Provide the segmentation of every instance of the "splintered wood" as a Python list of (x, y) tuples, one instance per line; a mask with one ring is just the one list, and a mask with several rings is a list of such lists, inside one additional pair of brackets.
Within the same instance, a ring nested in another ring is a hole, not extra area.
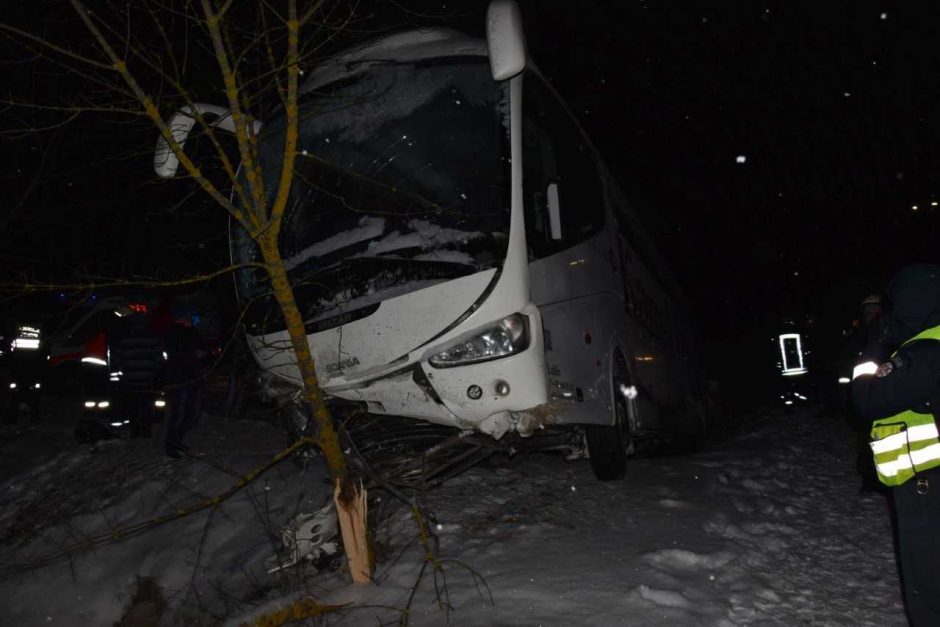
[(354, 582), (359, 583), (370, 583), (372, 579), (372, 562), (369, 548), (367, 532), (367, 492), (361, 482), (357, 486), (349, 485), (347, 494), (343, 494), (341, 480), (337, 480), (334, 492), (334, 500), (343, 541), (351, 575)]

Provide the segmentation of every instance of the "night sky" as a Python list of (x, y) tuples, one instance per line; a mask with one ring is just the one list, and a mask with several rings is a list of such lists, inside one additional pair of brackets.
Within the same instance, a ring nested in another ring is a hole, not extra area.
[[(935, 240), (940, 229), (940, 177), (940, 47), (935, 45), (940, 13), (931, 2), (877, 3), (855, 2), (553, 2), (521, 1), (532, 59), (560, 91), (643, 216), (684, 289), (710, 348), (787, 317), (813, 316), (828, 321), (827, 334), (857, 314), (857, 303), (906, 262), (937, 260)], [(50, 135), (20, 137), (9, 132), (30, 115), (16, 108), (2, 111), (4, 200), (0, 209), (5, 274), (62, 277), (81, 267), (86, 274), (112, 276), (140, 273), (165, 276), (183, 272), (181, 260), (202, 271), (225, 261), (225, 221), (216, 209), (197, 199), (184, 202), (183, 216), (166, 208), (180, 199), (170, 187), (152, 183), (150, 164), (154, 133), (90, 114)], [(340, 45), (394, 26), (444, 24), (482, 35), (486, 2), (359, 3), (361, 18)], [(81, 82), (41, 67), (19, 52), (17, 62), (0, 65), (10, 92), (56, 99), (82, 89)], [(52, 20), (45, 4), (11, 17), (68, 35), (68, 22)], [(31, 187), (31, 172), (43, 172), (39, 185)]]
[(886, 278), (904, 263), (937, 258), (931, 236), (940, 232), (940, 209), (930, 204), (940, 199), (940, 112), (940, 50), (934, 45), (940, 13), (928, 3), (744, 2), (578, 3), (578, 11), (542, 10), (537, 18), (541, 27), (529, 30), (535, 55), (542, 51), (542, 62), (648, 220), (710, 334), (725, 335), (765, 316), (823, 315), (836, 306), (850, 319), (864, 294), (881, 289)]

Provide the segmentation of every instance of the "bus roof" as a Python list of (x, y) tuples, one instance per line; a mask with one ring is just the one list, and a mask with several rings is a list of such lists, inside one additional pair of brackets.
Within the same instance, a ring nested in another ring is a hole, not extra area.
[[(472, 38), (455, 30), (444, 28), (432, 28), (407, 31), (391, 35), (357, 46), (317, 64), (301, 87), (300, 92), (307, 93), (370, 65), (369, 62), (404, 62), (452, 56), (488, 56), (488, 51), (485, 40)], [(354, 69), (350, 64), (363, 64)]]

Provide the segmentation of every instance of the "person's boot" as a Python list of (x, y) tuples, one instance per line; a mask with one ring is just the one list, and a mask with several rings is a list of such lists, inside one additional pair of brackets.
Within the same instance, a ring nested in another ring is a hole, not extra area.
[(888, 494), (888, 487), (876, 479), (868, 479), (867, 477), (863, 479), (862, 484), (859, 490), (859, 494)]
[(182, 458), (189, 447), (181, 442), (168, 439), (165, 442), (165, 451), (168, 456), (177, 459)]
[(167, 443), (165, 447), (165, 452), (167, 456), (175, 459), (179, 459), (183, 457), (183, 456), (179, 449), (176, 448)]

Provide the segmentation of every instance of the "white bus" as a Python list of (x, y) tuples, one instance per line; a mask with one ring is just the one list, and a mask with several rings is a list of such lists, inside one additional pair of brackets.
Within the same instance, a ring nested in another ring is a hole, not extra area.
[[(633, 439), (651, 435), (700, 436), (706, 422), (693, 351), (692, 329), (672, 278), (582, 129), (526, 55), (517, 8), (510, 2), (492, 3), (486, 42), (443, 28), (402, 33), (353, 49), (307, 73), (302, 85), (299, 160), (281, 238), (282, 251), (305, 322), (321, 388), (329, 396), (362, 403), (371, 414), (403, 416), (485, 433), (499, 439), (512, 430), (527, 436), (546, 426), (582, 429), (594, 472), (602, 480), (622, 478)], [(241, 300), (252, 303), (246, 319), (251, 349), (262, 368), (297, 386), (301, 382), (284, 325), (263, 272), (244, 269), (235, 279)], [(261, 159), (273, 183), (280, 172), (285, 120), (278, 114), (264, 121), (260, 134)], [(244, 231), (232, 230), (233, 262), (259, 260), (259, 253)]]

